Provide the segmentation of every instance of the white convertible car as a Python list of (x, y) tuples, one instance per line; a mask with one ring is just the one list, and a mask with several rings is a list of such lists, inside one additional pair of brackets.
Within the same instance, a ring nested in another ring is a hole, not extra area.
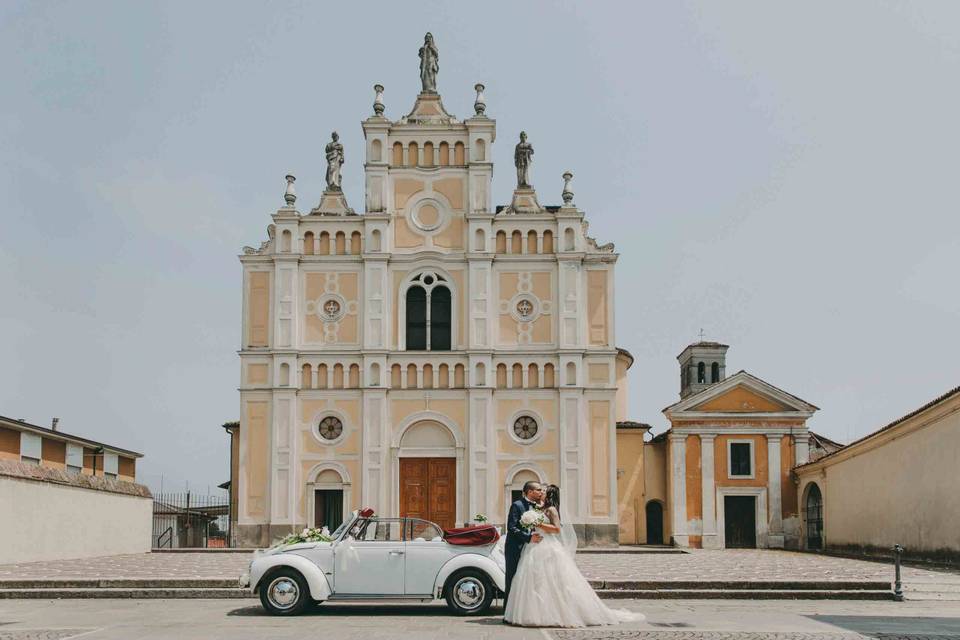
[(477, 615), (485, 612), (496, 595), (505, 589), (504, 561), (498, 531), (490, 526), (443, 531), (434, 523), (414, 518), (378, 518), (369, 508), (355, 513), (332, 534), (333, 542), (311, 542), (275, 547), (265, 552), (256, 552), (248, 573), (240, 577), (240, 584), (259, 595), (263, 607), (274, 615), (291, 615), (299, 613), (312, 603), (328, 601), (432, 601), (443, 597), (451, 609), (459, 615)]

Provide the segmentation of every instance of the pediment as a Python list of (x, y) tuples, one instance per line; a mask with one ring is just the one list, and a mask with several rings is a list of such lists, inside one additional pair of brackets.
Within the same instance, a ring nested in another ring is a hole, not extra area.
[(741, 371), (721, 382), (715, 384), (664, 409), (665, 415), (675, 417), (701, 415), (732, 414), (772, 414), (780, 416), (794, 414), (798, 417), (808, 417), (816, 411), (817, 407), (744, 371)]

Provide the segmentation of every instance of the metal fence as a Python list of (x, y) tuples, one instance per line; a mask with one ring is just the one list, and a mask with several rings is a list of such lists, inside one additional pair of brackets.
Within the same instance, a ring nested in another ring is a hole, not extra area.
[(163, 493), (154, 495), (153, 512), (152, 545), (154, 549), (179, 548), (222, 548), (230, 546), (230, 505), (228, 496), (199, 495), (188, 491), (184, 493)]

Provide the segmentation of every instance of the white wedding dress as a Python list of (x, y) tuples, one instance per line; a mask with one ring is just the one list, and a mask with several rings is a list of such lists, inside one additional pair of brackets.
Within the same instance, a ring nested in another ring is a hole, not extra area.
[[(579, 627), (617, 624), (622, 622), (644, 620), (644, 615), (621, 609), (612, 609), (604, 605), (575, 563), (576, 537), (572, 525), (563, 525), (561, 534), (552, 534), (540, 531), (544, 539), (539, 543), (529, 543), (524, 546), (504, 613), (504, 620), (510, 624), (540, 627)], [(547, 514), (551, 522), (559, 526), (559, 514), (551, 507)]]

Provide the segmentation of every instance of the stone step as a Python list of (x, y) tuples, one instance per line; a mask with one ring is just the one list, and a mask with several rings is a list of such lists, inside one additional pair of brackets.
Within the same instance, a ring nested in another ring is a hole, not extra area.
[(0, 589), (64, 589), (87, 588), (133, 588), (137, 589), (148, 588), (238, 588), (238, 578), (227, 578), (119, 578), (107, 579), (103, 578), (83, 579), (0, 579)]
[(617, 591), (622, 590), (690, 590), (777, 591), (891, 591), (892, 587), (890, 582), (865, 580), (855, 581), (768, 581), (760, 580), (738, 581), (691, 581), (687, 580), (679, 581), (590, 580), (590, 584), (597, 590)]
[(750, 600), (780, 599), (811, 600), (893, 600), (893, 595), (891, 591), (867, 590), (777, 590), (769, 589), (755, 590), (733, 589), (672, 589), (596, 589), (598, 596), (604, 599), (727, 599)]
[(618, 547), (591, 547), (577, 548), (576, 554), (687, 554), (688, 552), (680, 548), (664, 546), (620, 546)]
[(54, 588), (32, 589), (0, 589), (0, 599), (129, 599), (213, 599), (236, 598), (255, 598), (256, 595), (234, 586), (233, 588)]

